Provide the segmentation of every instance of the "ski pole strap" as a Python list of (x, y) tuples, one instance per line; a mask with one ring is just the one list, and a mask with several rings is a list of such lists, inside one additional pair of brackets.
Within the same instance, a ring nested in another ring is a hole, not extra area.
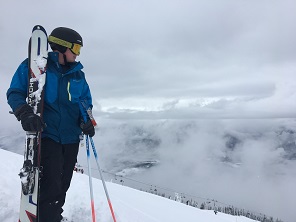
[(98, 125), (97, 124), (93, 116), (91, 108), (89, 108), (86, 110), (89, 117), (94, 127)]
[[(81, 110), (82, 114), (85, 113), (82, 111), (86, 111), (86, 112), (94, 127), (98, 125), (97, 124), (93, 116), (91, 107), (90, 106), (88, 107), (86, 103), (86, 101), (81, 100), (80, 103), (81, 104), (80, 109), (82, 106), (83, 110)], [(84, 116), (83, 115), (84, 121), (86, 121), (86, 117)]]

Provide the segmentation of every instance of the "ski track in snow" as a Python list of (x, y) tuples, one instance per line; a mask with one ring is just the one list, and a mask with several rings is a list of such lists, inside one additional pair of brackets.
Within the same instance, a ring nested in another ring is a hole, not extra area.
[[(150, 222), (162, 222), (153, 217), (138, 209), (137, 208), (126, 203), (121, 200), (118, 200), (118, 203), (120, 203), (122, 208), (124, 209), (125, 207), (127, 210), (127, 212), (131, 211), (131, 210), (139, 212), (139, 214), (134, 214), (137, 216), (129, 219), (131, 219), (136, 222), (136, 221), (143, 222), (149, 221)], [(142, 217), (143, 215), (144, 217), (144, 218)]]

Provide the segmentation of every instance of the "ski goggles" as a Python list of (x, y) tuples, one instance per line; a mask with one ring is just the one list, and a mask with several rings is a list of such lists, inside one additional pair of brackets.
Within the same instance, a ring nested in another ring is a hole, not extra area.
[(78, 55), (80, 54), (80, 50), (82, 46), (79, 44), (75, 43), (71, 43), (67, 41), (63, 40), (53, 36), (49, 36), (48, 41), (51, 42), (55, 43), (62, 46), (69, 48), (73, 54)]

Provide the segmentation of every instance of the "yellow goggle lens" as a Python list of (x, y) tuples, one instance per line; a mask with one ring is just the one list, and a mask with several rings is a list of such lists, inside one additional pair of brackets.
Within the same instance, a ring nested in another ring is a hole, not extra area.
[(74, 54), (79, 55), (80, 53), (81, 45), (74, 43), (73, 43), (71, 48), (70, 49)]

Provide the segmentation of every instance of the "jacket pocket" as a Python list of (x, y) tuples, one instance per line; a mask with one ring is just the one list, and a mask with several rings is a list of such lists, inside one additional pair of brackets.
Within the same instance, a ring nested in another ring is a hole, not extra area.
[(84, 82), (82, 79), (70, 79), (72, 80), (68, 81), (67, 89), (68, 93), (68, 97), (69, 101), (74, 102), (78, 102), (80, 97), (82, 93)]

